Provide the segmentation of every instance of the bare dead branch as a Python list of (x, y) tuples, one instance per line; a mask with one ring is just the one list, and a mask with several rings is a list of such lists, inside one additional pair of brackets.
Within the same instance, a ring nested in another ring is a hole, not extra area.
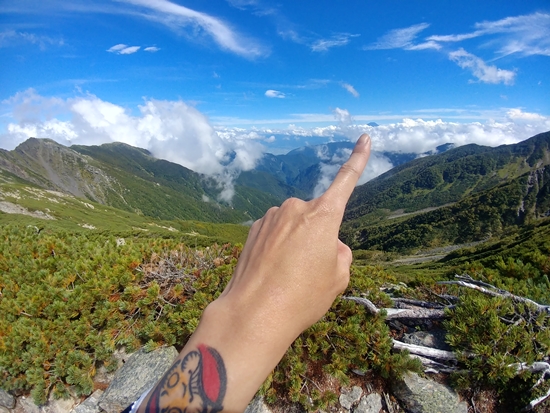
[(536, 406), (545, 400), (549, 397), (550, 397), (550, 388), (544, 395), (531, 401), (528, 405), (521, 410), (525, 412), (533, 410), (535, 406)]
[[(421, 308), (417, 307), (415, 308), (406, 308), (404, 309), (388, 308), (383, 309), (387, 312), (386, 320), (405, 319), (417, 319), (419, 320), (432, 319), (432, 320), (445, 318), (444, 309)], [(355, 302), (365, 307), (369, 313), (376, 315), (381, 311), (369, 300), (362, 297), (341, 297), (344, 299)]]
[(451, 373), (456, 371), (459, 369), (455, 366), (450, 366), (415, 354), (411, 354), (410, 357), (418, 359), (422, 364), (425, 369), (424, 372), (427, 373), (432, 373), (436, 374), (441, 373)]
[(401, 307), (402, 303), (403, 304), (410, 306), (426, 308), (438, 309), (442, 309), (446, 307), (446, 306), (439, 303), (428, 302), (424, 301), (410, 299), (404, 298), (389, 298), (395, 303), (397, 308), (410, 308), (408, 307)]
[(409, 351), (409, 353), (441, 360), (457, 361), (457, 357), (453, 352), (449, 351), (436, 349), (427, 347), (404, 343), (394, 339), (393, 342), (393, 348), (397, 350), (405, 350)]
[(380, 310), (369, 300), (365, 298), (361, 297), (342, 297), (342, 299), (352, 301), (365, 307), (369, 313), (373, 314), (374, 315), (378, 314)]
[(469, 276), (465, 275), (455, 275), (456, 281), (441, 281), (437, 284), (450, 285), (457, 285), (477, 290), (487, 295), (495, 297), (506, 297), (518, 302), (526, 303), (534, 307), (540, 313), (550, 314), (550, 306), (543, 305), (539, 304), (534, 301), (527, 298), (515, 295), (505, 290), (502, 290), (490, 284), (481, 281), (475, 280)]

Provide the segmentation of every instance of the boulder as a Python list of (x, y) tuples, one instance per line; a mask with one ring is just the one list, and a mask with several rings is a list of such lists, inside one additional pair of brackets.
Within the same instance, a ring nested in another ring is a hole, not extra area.
[(372, 393), (361, 398), (358, 405), (353, 411), (353, 413), (379, 413), (382, 408), (382, 399), (380, 395), (376, 393)]
[(27, 396), (28, 397), (23, 396), (18, 399), (19, 402), (25, 413), (40, 413), (40, 411), (39, 407), (35, 404), (32, 398), (33, 397)]
[(348, 410), (350, 410), (354, 404), (356, 404), (360, 399), (363, 393), (362, 387), (354, 386), (350, 389), (342, 388), (341, 393), (339, 399), (341, 406)]
[(0, 407), (4, 407), (8, 409), (13, 409), (15, 406), (15, 400), (14, 396), (13, 396), (7, 392), (1, 389), (0, 390)]
[(71, 397), (64, 399), (55, 399), (51, 392), (48, 402), (44, 405), (39, 407), (40, 413), (69, 413), (78, 400)]
[(244, 413), (272, 413), (271, 409), (266, 405), (262, 396), (256, 396), (250, 403), (247, 407)]
[(83, 402), (74, 408), (70, 413), (99, 413), (100, 411), (99, 402), (101, 397), (104, 392), (98, 389)]
[(465, 402), (461, 402), (458, 396), (453, 390), (446, 386), (431, 380), (425, 379), (414, 373), (407, 373), (399, 380), (395, 381), (392, 385), (392, 391), (394, 395), (402, 404), (407, 409), (412, 413), (468, 413), (468, 407)]
[(449, 346), (445, 341), (445, 332), (441, 330), (435, 330), (430, 332), (422, 331), (416, 331), (412, 333), (403, 335), (402, 341), (408, 344), (412, 344), (417, 345), (444, 350), (452, 350)]
[(99, 406), (108, 413), (119, 413), (139, 398), (142, 394), (153, 386), (171, 366), (178, 353), (174, 347), (164, 347), (148, 353), (143, 348), (137, 352), (132, 354), (124, 365), (119, 369), (110, 385), (105, 391), (101, 397), (99, 402)]

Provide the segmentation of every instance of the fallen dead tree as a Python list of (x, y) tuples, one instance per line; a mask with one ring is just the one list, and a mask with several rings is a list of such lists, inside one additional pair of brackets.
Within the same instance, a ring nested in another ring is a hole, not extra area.
[[(550, 306), (540, 304), (528, 298), (516, 295), (485, 282), (474, 279), (468, 275), (455, 275), (455, 280), (438, 282), (442, 285), (454, 285), (475, 290), (490, 297), (498, 297), (513, 302), (514, 313), (509, 317), (499, 317), (500, 321), (511, 328), (520, 325), (529, 325), (536, 329), (546, 329), (545, 324), (550, 316)], [(445, 295), (446, 304), (403, 298), (391, 298), (394, 308), (377, 308), (375, 304), (366, 297), (342, 297), (361, 305), (371, 314), (378, 314), (383, 310), (386, 314), (385, 320), (390, 323), (394, 320), (398, 320), (421, 324), (428, 320), (439, 321), (449, 318), (456, 302), (460, 302), (460, 298), (452, 295)], [(460, 367), (460, 359), (473, 359), (480, 356), (473, 352), (462, 351), (459, 358), (454, 352), (418, 345), (406, 343), (393, 339), (393, 347), (395, 351), (408, 351), (412, 357), (418, 359), (422, 364), (426, 373), (449, 373), (463, 371), (464, 367)], [(534, 390), (550, 379), (550, 364), (548, 354), (540, 354), (540, 359), (530, 363), (522, 361), (504, 365), (517, 375), (527, 372), (538, 375), (538, 379), (530, 390)], [(550, 388), (546, 393), (530, 401), (521, 411), (529, 411), (550, 397)]]

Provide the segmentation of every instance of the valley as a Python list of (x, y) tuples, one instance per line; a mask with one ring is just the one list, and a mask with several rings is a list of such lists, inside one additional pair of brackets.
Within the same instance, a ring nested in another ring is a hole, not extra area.
[[(290, 196), (310, 199), (321, 174), (321, 163), (336, 162), (350, 147), (349, 141), (299, 149), (284, 155), (266, 154), (253, 170), (243, 172), (233, 181), (234, 196), (230, 202), (220, 199), (222, 188), (214, 177), (198, 174), (177, 164), (155, 158), (145, 150), (118, 143), (67, 148), (52, 141), (30, 139), (12, 151), (0, 151), (0, 313), (0, 387), (18, 393), (28, 392), (38, 404), (52, 395), (63, 397), (70, 387), (84, 398), (94, 390), (96, 366), (109, 366), (116, 348), (153, 350), (166, 345), (181, 346), (193, 331), (205, 306), (218, 296), (230, 278), (252, 222)], [(532, 373), (518, 374), (511, 365), (549, 361), (550, 318), (514, 301), (491, 297), (446, 283), (465, 273), (477, 281), (545, 305), (550, 304), (550, 131), (513, 145), (492, 148), (473, 145), (445, 149), (416, 159), (409, 154), (385, 154), (397, 166), (355, 189), (347, 207), (339, 237), (353, 249), (352, 279), (343, 297), (363, 298), (385, 311), (403, 299), (447, 306), (444, 319), (415, 326), (403, 320), (400, 332), (384, 313), (372, 315), (356, 302), (339, 298), (326, 316), (298, 338), (261, 390), (269, 405), (298, 405), (307, 410), (331, 409), (339, 399), (333, 389), (357, 379), (354, 371), (366, 372), (382, 391), (389, 392), (389, 383), (405, 371), (423, 371), (421, 362), (393, 349), (393, 340), (416, 330), (447, 329), (446, 339), (462, 368), (446, 376), (462, 395), (478, 388), (478, 404), (487, 387), (497, 392), (510, 391), (513, 397), (492, 400), (494, 412), (516, 411), (547, 391), (550, 384)], [(534, 412), (545, 412), (549, 402), (541, 402)], [(475, 362), (464, 354), (477, 353)], [(29, 335), (38, 339), (31, 343), (26, 340)], [(72, 348), (81, 349), (71, 357)]]

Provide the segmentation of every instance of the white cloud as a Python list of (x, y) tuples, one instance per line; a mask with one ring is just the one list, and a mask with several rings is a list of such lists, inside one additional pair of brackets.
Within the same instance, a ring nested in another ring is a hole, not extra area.
[(61, 38), (56, 39), (48, 36), (33, 33), (17, 31), (11, 29), (0, 32), (0, 47), (16, 46), (20, 44), (27, 43), (33, 44), (39, 46), (40, 50), (45, 50), (49, 46), (63, 46), (65, 41)]
[[(31, 90), (21, 93), (2, 103), (12, 106), (12, 117), (14, 121), (8, 124), (4, 133), (0, 133), (0, 147), (11, 149), (18, 144), (31, 137), (52, 139), (64, 145), (78, 144), (87, 145), (96, 145), (112, 142), (120, 142), (150, 150), (156, 157), (177, 163), (197, 172), (212, 176), (220, 182), (222, 191), (220, 198), (229, 202), (234, 192), (233, 183), (240, 171), (251, 169), (262, 155), (265, 148), (257, 141), (219, 135), (209, 123), (208, 119), (196, 109), (181, 101), (146, 100), (138, 108), (140, 113), (134, 117), (125, 108), (103, 100), (93, 95), (80, 96), (62, 101), (42, 97)], [(64, 112), (54, 118), (47, 119), (44, 113), (50, 113), (52, 107), (58, 105)], [(71, 120), (59, 120), (60, 116)]]
[(517, 72), (497, 68), (496, 66), (487, 64), (480, 58), (462, 49), (449, 53), (449, 58), (460, 66), (461, 68), (470, 70), (475, 77), (481, 82), (494, 84), (503, 83), (507, 85), (513, 84)]
[(108, 52), (113, 53), (124, 55), (136, 53), (142, 47), (138, 46), (128, 46), (124, 44), (118, 44), (113, 46), (107, 50)]
[(254, 7), (258, 5), (258, 1), (256, 0), (227, 0), (228, 3), (232, 6), (240, 9), (243, 10), (247, 9), (249, 7)]
[(429, 27), (429, 23), (421, 23), (406, 28), (396, 29), (392, 30), (377, 40), (378, 41), (364, 48), (367, 50), (391, 49), (400, 48), (408, 48), (414, 46), (412, 42), (418, 35), (422, 31)]
[(199, 12), (172, 2), (165, 0), (118, 0), (122, 2), (145, 8), (147, 12), (139, 15), (162, 24), (177, 32), (181, 33), (183, 29), (190, 29), (187, 34), (188, 38), (195, 40), (200, 39), (205, 35), (209, 37), (224, 50), (246, 57), (251, 58), (259, 57), (268, 54), (266, 50), (254, 41), (239, 34), (227, 24), (221, 20), (205, 13)]
[(459, 42), (477, 37), (493, 35), (494, 39), (491, 44), (499, 47), (498, 53), (503, 56), (516, 53), (521, 56), (541, 55), (550, 56), (550, 14), (539, 12), (527, 15), (509, 17), (495, 21), (487, 21), (476, 23), (475, 26), (476, 30), (472, 32), (463, 34), (439, 35), (430, 36), (426, 40), (437, 42)]
[(331, 39), (320, 39), (315, 41), (311, 46), (311, 50), (315, 52), (323, 52), (328, 50), (334, 47), (339, 47), (347, 45), (350, 41), (351, 38), (360, 36), (356, 34), (343, 33), (334, 35)]
[[(481, 46), (486, 49), (496, 49), (497, 58), (515, 54), (519, 56), (528, 56), (537, 55), (550, 56), (550, 14), (538, 12), (527, 15), (508, 17), (500, 20), (479, 22), (475, 24), (475, 30), (469, 33), (427, 36), (421, 43), (415, 43), (418, 34), (429, 26), (426, 22), (405, 28), (392, 30), (380, 38), (377, 42), (365, 47), (364, 50), (386, 49), (423, 50), (431, 49), (442, 50), (445, 43), (455, 43), (482, 37), (492, 37)], [(485, 61), (462, 48), (449, 54), (449, 58), (458, 64), (462, 68), (470, 70), (479, 81), (486, 83), (496, 83), (513, 84), (516, 76), (516, 71), (500, 69), (492, 65), (488, 65)]]
[[(44, 97), (29, 89), (1, 102), (9, 111), (8, 124), (0, 132), (0, 148), (11, 149), (30, 137), (49, 138), (66, 145), (76, 144), (93, 145), (118, 141), (150, 150), (155, 156), (175, 162), (194, 170), (215, 177), (223, 186), (222, 199), (230, 199), (234, 190), (233, 183), (239, 172), (253, 168), (266, 149), (261, 143), (285, 142), (299, 139), (301, 146), (306, 139), (313, 144), (345, 139), (355, 140), (364, 132), (372, 137), (373, 155), (367, 169), (360, 182), (364, 182), (391, 168), (391, 163), (380, 153), (385, 151), (420, 154), (432, 151), (439, 145), (451, 142), (457, 146), (473, 143), (490, 146), (515, 143), (550, 129), (550, 116), (526, 111), (520, 108), (504, 108), (492, 113), (493, 118), (482, 122), (454, 122), (406, 118), (396, 122), (375, 126), (353, 123), (367, 115), (352, 116), (347, 109), (337, 108), (326, 118), (333, 124), (307, 128), (294, 125), (279, 129), (271, 128), (248, 128), (212, 127), (207, 118), (195, 108), (181, 101), (146, 100), (138, 108), (138, 114), (131, 114), (127, 109), (90, 94), (67, 99)], [(319, 157), (325, 164), (318, 192), (322, 192), (347, 154), (343, 152), (333, 156), (320, 150)], [(461, 109), (431, 109), (417, 113), (427, 116), (433, 111), (453, 111), (461, 113)]]
[(535, 113), (524, 112), (518, 108), (511, 108), (507, 113), (507, 117), (512, 120), (517, 121), (540, 122), (545, 122), (550, 127), (549, 119), (539, 114)]
[(436, 42), (431, 40), (425, 42), (414, 45), (410, 45), (405, 48), (408, 50), (425, 50), (430, 49), (439, 50), (443, 47), (442, 46)]
[(128, 47), (119, 51), (120, 52), (118, 53), (123, 55), (136, 53), (140, 48), (140, 46), (130, 46), (132, 47)]
[(118, 44), (113, 46), (106, 51), (111, 52), (119, 52), (124, 49), (128, 47), (126, 44)]
[(152, 46), (144, 48), (144, 51), (153, 53), (158, 51), (161, 50), (161, 49), (155, 46)]
[(285, 98), (286, 96), (284, 93), (276, 90), (270, 90), (272, 89), (265, 91), (265, 96), (269, 98)]
[(344, 127), (346, 127), (352, 124), (352, 120), (351, 115), (348, 110), (339, 108), (338, 107), (333, 110), (334, 117), (339, 124)]
[[(363, 133), (368, 133), (373, 138), (373, 150), (381, 152), (385, 151), (421, 154), (435, 150), (437, 146), (447, 143), (453, 143), (457, 146), (473, 143), (489, 146), (516, 143), (542, 132), (550, 131), (550, 116), (534, 113), (526, 112), (519, 108), (506, 108), (483, 115), (484, 121), (470, 121), (452, 122), (439, 119), (431, 120), (407, 118), (376, 126), (354, 123), (361, 119), (378, 120), (385, 117), (381, 114), (378, 119), (374, 116), (358, 115), (352, 117), (348, 110), (336, 108), (332, 115), (323, 115), (323, 121), (332, 121), (338, 123), (320, 127), (305, 127), (292, 124), (285, 128), (254, 129), (254, 136), (280, 136), (282, 141), (298, 138), (302, 141), (306, 138), (310, 141), (321, 143), (329, 141), (347, 139), (354, 141)], [(223, 134), (228, 138), (239, 136), (244, 137), (249, 130), (240, 128), (216, 127), (223, 130)], [(417, 111), (420, 116), (431, 116), (432, 111), (444, 112), (449, 111), (463, 112), (459, 109), (431, 109)], [(388, 115), (386, 119), (396, 119), (397, 115)]]
[(354, 87), (350, 84), (343, 82), (342, 81), (341, 86), (356, 98), (360, 96), (360, 95)]

